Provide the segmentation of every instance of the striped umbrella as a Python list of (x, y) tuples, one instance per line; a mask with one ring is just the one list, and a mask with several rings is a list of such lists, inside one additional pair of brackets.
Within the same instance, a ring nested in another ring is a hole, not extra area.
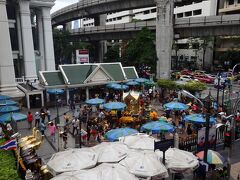
[(4, 95), (0, 95), (0, 100), (4, 100), (11, 99), (11, 97), (9, 96)]
[[(217, 152), (212, 150), (208, 150), (207, 155), (207, 162), (210, 164), (224, 164), (225, 160), (224, 157)], [(200, 152), (196, 154), (196, 156), (203, 160), (204, 158), (204, 151), (200, 151)]]
[(164, 121), (152, 121), (154, 122), (150, 122), (145, 124), (141, 127), (141, 131), (153, 132), (151, 133), (153, 134), (157, 134), (163, 132), (172, 132), (174, 131), (174, 127), (170, 124)]
[(90, 99), (86, 101), (85, 102), (90, 105), (98, 105), (103, 103), (106, 101), (104, 99), (96, 98), (92, 98), (94, 99)]
[(167, 103), (163, 105), (164, 108), (170, 110), (185, 110), (189, 108), (189, 106), (185, 104), (178, 102), (173, 101), (168, 103)]
[(104, 109), (109, 110), (123, 110), (126, 106), (126, 104), (121, 102), (110, 102), (103, 105), (103, 107)]
[[(191, 123), (197, 124), (201, 124), (206, 123), (206, 117), (202, 114), (193, 114), (185, 116), (184, 120)], [(216, 122), (216, 118), (212, 117), (210, 117), (210, 124), (212, 124)]]
[(104, 136), (104, 137), (110, 141), (115, 141), (119, 139), (121, 137), (127, 136), (130, 135), (137, 133), (138, 133), (138, 131), (134, 129), (126, 127), (127, 128), (121, 128), (113, 129), (107, 132)]
[(13, 120), (16, 121), (23, 121), (27, 119), (27, 115), (19, 113), (7, 113), (0, 116), (0, 122), (3, 122), (1, 123), (5, 122), (9, 122)]
[(1, 106), (0, 109), (0, 113), (6, 113), (19, 111), (19, 107), (15, 106)]
[(17, 102), (12, 100), (0, 100), (0, 106), (6, 106), (7, 105), (8, 106), (17, 105)]

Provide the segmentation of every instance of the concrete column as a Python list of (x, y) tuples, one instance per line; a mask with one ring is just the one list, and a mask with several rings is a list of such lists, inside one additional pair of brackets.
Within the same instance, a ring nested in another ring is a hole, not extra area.
[(37, 20), (38, 36), (39, 45), (40, 59), (40, 66), (42, 71), (45, 71), (46, 70), (46, 66), (44, 58), (45, 57), (44, 48), (44, 44), (43, 29), (42, 13), (41, 11), (37, 11)]
[(16, 18), (17, 32), (18, 38), (19, 52), (19, 56), (22, 57), (23, 55), (23, 50), (22, 39), (21, 28), (20, 13), (18, 9), (16, 13)]
[(70, 94), (69, 93), (69, 89), (66, 89), (66, 93), (67, 105), (69, 105)]
[[(105, 53), (107, 52), (106, 41), (98, 41), (96, 47), (98, 48), (96, 48), (98, 51), (97, 58), (97, 62), (103, 63), (101, 62), (103, 62)], [(106, 25), (106, 21), (107, 15), (105, 14), (104, 14), (94, 17), (94, 25), (97, 26), (104, 26)]]
[(44, 95), (42, 90), (41, 95), (41, 104), (43, 108), (44, 106), (45, 103), (44, 102)]
[(89, 98), (89, 89), (90, 88), (86, 87), (86, 100), (90, 99)]
[(25, 75), (26, 79), (36, 78), (37, 77), (36, 70), (36, 66), (34, 50), (33, 41), (32, 29), (30, 13), (29, 0), (19, 0), (20, 15), (21, 23), (22, 37), (23, 49), (24, 63), (25, 71)]
[(0, 94), (10, 95), (10, 96), (14, 97), (23, 96), (23, 94), (22, 93), (18, 94), (18, 90), (16, 86), (15, 79), (15, 75), (13, 61), (11, 44), (9, 31), (9, 27), (7, 15), (6, 6), (6, 0), (0, 0), (0, 57), (1, 55), (0, 64)]
[(26, 97), (27, 101), (27, 108), (30, 109), (30, 98), (29, 94), (25, 95), (28, 97)]
[(44, 45), (45, 51), (44, 50), (45, 56), (45, 60), (46, 70), (55, 70), (55, 60), (54, 53), (53, 40), (52, 29), (51, 22), (51, 18), (50, 13), (51, 7), (42, 7), (43, 26), (44, 41)]
[(157, 78), (170, 79), (171, 62), (172, 46), (174, 34), (173, 31), (173, 16), (174, 2), (171, 0), (155, 0), (157, 7), (156, 29), (156, 48), (158, 60), (157, 63)]

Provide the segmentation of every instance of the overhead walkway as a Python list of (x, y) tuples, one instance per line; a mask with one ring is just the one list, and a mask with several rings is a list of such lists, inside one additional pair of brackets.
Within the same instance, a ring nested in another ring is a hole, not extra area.
[[(175, 34), (177, 34), (179, 38), (192, 37), (210, 36), (239, 35), (240, 29), (240, 14), (234, 15), (210, 16), (184, 18), (176, 19), (174, 27)], [(97, 26), (75, 29), (71, 30), (70, 35), (69, 41), (77, 41), (81, 40), (84, 41), (101, 40), (124, 39), (129, 39), (136, 35), (141, 29), (145, 27), (151, 30), (156, 30), (156, 21), (143, 21), (141, 22), (135, 22), (131, 23), (117, 24), (102, 26)]]

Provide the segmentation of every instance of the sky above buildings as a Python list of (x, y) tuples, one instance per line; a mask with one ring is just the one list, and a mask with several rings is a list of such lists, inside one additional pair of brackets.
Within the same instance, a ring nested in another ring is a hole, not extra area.
[(56, 0), (55, 3), (55, 4), (51, 10), (51, 14), (52, 13), (64, 7), (74, 3), (78, 2), (78, 0)]

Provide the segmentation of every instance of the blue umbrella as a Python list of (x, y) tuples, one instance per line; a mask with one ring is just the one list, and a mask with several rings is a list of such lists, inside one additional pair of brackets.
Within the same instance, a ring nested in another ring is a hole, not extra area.
[[(187, 122), (198, 124), (201, 124), (206, 123), (206, 117), (202, 114), (193, 114), (185, 116), (184, 120)], [(210, 117), (210, 124), (212, 124), (216, 122), (216, 118), (212, 117)]]
[(125, 90), (129, 88), (127, 85), (118, 85), (120, 84), (113, 86), (112, 88), (116, 90)]
[(62, 89), (49, 89), (48, 88), (47, 93), (52, 94), (54, 94), (59, 95), (64, 93), (64, 90)]
[(19, 107), (15, 106), (1, 106), (0, 109), (0, 113), (6, 113), (19, 111)]
[(126, 104), (121, 102), (110, 102), (103, 105), (103, 107), (104, 109), (109, 110), (123, 110), (126, 106)]
[(6, 106), (7, 105), (8, 106), (17, 105), (17, 102), (10, 100), (0, 100), (0, 106)]
[(12, 97), (4, 95), (0, 95), (0, 100), (12, 99), (10, 98)]
[(141, 131), (152, 132), (152, 134), (157, 134), (163, 132), (173, 132), (174, 130), (174, 129), (173, 125), (170, 124), (164, 121), (152, 121), (154, 122), (150, 122), (145, 124), (141, 127)]
[(129, 81), (126, 83), (125, 84), (129, 86), (129, 85), (133, 86), (140, 85), (138, 82), (134, 81)]
[(118, 140), (118, 138), (134, 134), (138, 133), (138, 131), (134, 129), (126, 127), (127, 128), (121, 128), (113, 129), (107, 132), (104, 136), (104, 137), (110, 141), (114, 141)]
[(150, 80), (146, 79), (147, 78), (138, 78), (133, 81), (135, 81), (139, 83), (144, 83)]
[(96, 98), (92, 98), (94, 99), (90, 99), (84, 102), (88, 103), (86, 104), (94, 105), (98, 105), (103, 103), (106, 101), (104, 99)]
[(0, 116), (0, 122), (3, 122), (1, 123), (5, 122), (9, 122), (13, 120), (16, 121), (22, 121), (27, 119), (27, 115), (19, 113), (7, 113)]
[(178, 102), (172, 101), (174, 102), (170, 102), (163, 105), (164, 108), (170, 110), (185, 110), (189, 108), (189, 106), (185, 104)]
[(109, 83), (105, 86), (108, 88), (113, 88), (114, 86), (118, 86), (120, 84), (114, 83)]

